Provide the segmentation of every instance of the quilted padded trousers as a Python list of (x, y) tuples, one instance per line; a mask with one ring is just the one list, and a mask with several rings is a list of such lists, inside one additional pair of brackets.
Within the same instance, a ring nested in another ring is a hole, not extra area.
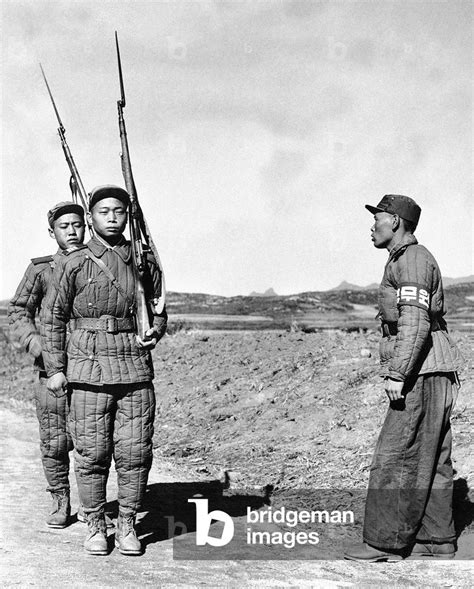
[(40, 450), (44, 473), (48, 484), (47, 491), (55, 492), (64, 489), (69, 490), (69, 452), (72, 448), (72, 440), (68, 430), (67, 419), (69, 408), (70, 396), (66, 390), (62, 396), (57, 397), (46, 388), (46, 379), (41, 379), (36, 386), (35, 393), (36, 414), (39, 422)]
[(452, 438), (450, 420), (453, 399), (452, 390), (455, 380), (455, 373), (437, 373), (423, 375), (405, 384), (403, 400), (391, 403), (377, 443), (371, 467), (364, 522), (364, 541), (380, 549), (401, 549), (411, 546), (417, 541), (444, 543), (455, 541), (455, 535), (452, 510), (453, 480), (453, 469), (451, 459)]
[(69, 415), (70, 429), (74, 444), (75, 470), (80, 500), (86, 513), (103, 511), (106, 501), (106, 487), (112, 456), (114, 457), (118, 486), (118, 503), (122, 513), (134, 514), (139, 510), (146, 488), (149, 472), (152, 462), (152, 444), (155, 401), (154, 389), (151, 381), (132, 385), (106, 385), (101, 387), (72, 383), (71, 409)]

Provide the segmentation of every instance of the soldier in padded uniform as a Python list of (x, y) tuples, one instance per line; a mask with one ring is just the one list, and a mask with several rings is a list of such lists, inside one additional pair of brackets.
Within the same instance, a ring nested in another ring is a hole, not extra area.
[[(67, 257), (55, 269), (52, 287), (45, 302), (42, 317), (45, 368), (49, 377), (48, 388), (56, 393), (68, 385), (71, 391), (70, 429), (74, 442), (75, 469), (80, 499), (87, 519), (88, 531), (83, 547), (91, 555), (105, 555), (108, 551), (104, 514), (106, 486), (111, 460), (113, 455), (117, 472), (119, 512), (115, 544), (123, 555), (138, 555), (143, 551), (135, 529), (135, 517), (144, 496), (152, 460), (152, 441), (155, 406), (151, 350), (165, 332), (167, 320), (165, 309), (157, 315), (157, 300), (161, 293), (161, 273), (152, 252), (146, 252), (148, 262), (144, 285), (150, 308), (155, 310), (152, 327), (144, 340), (135, 333), (135, 292), (136, 276), (132, 262), (131, 245), (123, 236), (127, 221), (128, 193), (122, 188), (108, 185), (95, 188), (90, 194), (89, 215), (95, 235), (87, 245)], [(69, 321), (71, 332), (66, 345), (66, 325)]]
[(453, 478), (450, 417), (461, 357), (447, 330), (441, 274), (433, 255), (413, 236), (422, 210), (413, 199), (400, 195), (385, 195), (377, 206), (365, 205), (375, 218), (371, 231), (372, 242), (376, 248), (387, 249), (389, 254), (379, 292), (379, 313), (382, 323), (382, 336), (380, 344), (381, 374), (390, 404), (373, 456), (366, 503), (363, 542), (348, 549), (344, 556), (349, 559), (370, 562), (399, 560), (407, 556), (449, 559), (455, 555), (455, 534), (452, 510)]
[(36, 410), (39, 423), (41, 456), (45, 475), (48, 485), (47, 490), (52, 494), (53, 508), (46, 521), (47, 525), (54, 528), (64, 528), (68, 523), (70, 514), (69, 451), (73, 447), (66, 424), (69, 400), (66, 388), (55, 395), (46, 388), (46, 375), (43, 364), (41, 339), (36, 319), (51, 281), (54, 266), (59, 260), (82, 244), (84, 237), (84, 211), (81, 206), (72, 202), (60, 202), (47, 213), (50, 236), (55, 239), (59, 247), (56, 254), (32, 259), (18, 288), (9, 306), (10, 337), (13, 344), (24, 349), (34, 357), (34, 362), (40, 380), (35, 392)]

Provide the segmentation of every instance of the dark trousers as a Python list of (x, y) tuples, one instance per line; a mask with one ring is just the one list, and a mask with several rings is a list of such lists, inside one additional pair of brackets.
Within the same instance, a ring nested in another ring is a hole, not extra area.
[(106, 502), (106, 487), (112, 456), (114, 457), (118, 486), (118, 501), (121, 512), (133, 514), (139, 510), (146, 488), (148, 476), (152, 461), (152, 443), (155, 408), (155, 397), (152, 383), (140, 383), (136, 385), (115, 385), (99, 387), (72, 383), (72, 390), (70, 420), (70, 429), (74, 443), (75, 470), (80, 500), (86, 513), (103, 510)]
[(451, 458), (452, 439), (450, 421), (453, 395), (454, 374), (450, 373), (425, 374), (405, 384), (404, 400), (391, 403), (377, 443), (371, 467), (365, 514), (364, 541), (373, 546), (384, 549), (400, 549), (410, 546), (416, 541), (450, 542), (455, 539), (452, 511), (453, 473)]
[(43, 467), (48, 486), (47, 491), (58, 491), (64, 489), (69, 489), (69, 452), (72, 448), (72, 442), (67, 425), (67, 417), (69, 410), (70, 395), (66, 392), (58, 398), (45, 387), (46, 380), (42, 379), (36, 386), (35, 395), (36, 412), (39, 423), (40, 449)]

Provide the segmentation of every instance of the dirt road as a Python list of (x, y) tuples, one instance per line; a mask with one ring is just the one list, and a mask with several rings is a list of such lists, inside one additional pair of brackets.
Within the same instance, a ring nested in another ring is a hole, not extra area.
[[(342, 561), (253, 561), (181, 561), (173, 559), (173, 546), (167, 530), (167, 524), (153, 498), (149, 496), (145, 510), (140, 516), (141, 521), (140, 534), (146, 546), (146, 553), (139, 558), (124, 557), (113, 549), (108, 557), (93, 557), (85, 554), (82, 547), (85, 530), (84, 524), (75, 522), (64, 530), (48, 529), (44, 523), (44, 516), (49, 507), (49, 496), (44, 491), (45, 483), (39, 458), (37, 424), (34, 417), (21, 415), (8, 409), (2, 409), (0, 413), (2, 428), (0, 434), (0, 465), (3, 479), (0, 505), (1, 511), (1, 559), (0, 584), (4, 587), (99, 587), (184, 586), (305, 586), (337, 587), (360, 586), (398, 586), (465, 587), (472, 586), (472, 561), (431, 562), (427, 561), (409, 561), (393, 564), (364, 565)], [(163, 466), (155, 462), (151, 475), (149, 488), (163, 497), (173, 489), (193, 482), (174, 471), (171, 464)], [(111, 500), (115, 497), (114, 472), (107, 492)], [(77, 495), (73, 488), (73, 514), (77, 505)], [(112, 513), (116, 507), (113, 501), (110, 505)], [(196, 482), (194, 490), (200, 487)]]

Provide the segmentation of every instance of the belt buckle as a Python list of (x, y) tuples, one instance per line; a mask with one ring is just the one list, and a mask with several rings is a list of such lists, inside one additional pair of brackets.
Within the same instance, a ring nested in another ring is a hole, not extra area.
[(106, 328), (107, 333), (117, 333), (118, 331), (118, 325), (117, 318), (115, 317), (108, 317), (107, 320), (107, 330)]

